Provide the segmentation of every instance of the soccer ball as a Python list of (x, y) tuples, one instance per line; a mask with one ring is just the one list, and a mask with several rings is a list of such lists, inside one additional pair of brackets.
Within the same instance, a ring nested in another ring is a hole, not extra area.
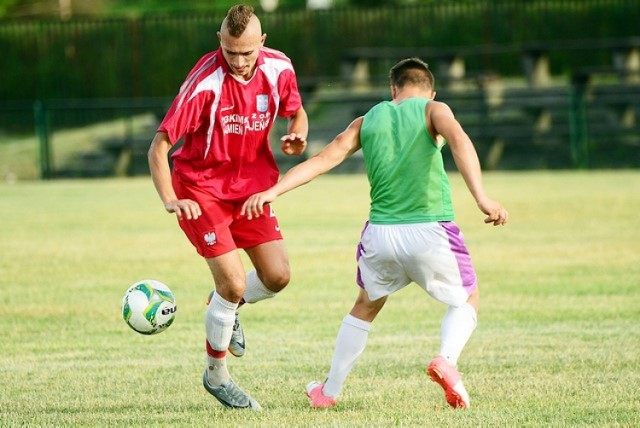
[(125, 321), (132, 329), (139, 333), (147, 335), (156, 334), (165, 330), (173, 323), (177, 308), (175, 298), (169, 287), (159, 281), (153, 280), (144, 280), (135, 283), (127, 290), (122, 300), (122, 314)]

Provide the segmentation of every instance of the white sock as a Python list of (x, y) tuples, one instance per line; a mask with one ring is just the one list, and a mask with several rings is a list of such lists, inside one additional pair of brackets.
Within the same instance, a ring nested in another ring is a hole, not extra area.
[(270, 298), (274, 297), (277, 293), (268, 289), (262, 282), (259, 278), (256, 271), (252, 270), (246, 274), (246, 288), (244, 293), (243, 298), (246, 303), (253, 303)]
[[(238, 304), (227, 301), (214, 291), (206, 313), (205, 327), (208, 344), (213, 350), (220, 351), (225, 351), (229, 345), (235, 320), (235, 314)], [(215, 358), (207, 354), (207, 376), (208, 380), (211, 385), (219, 385), (231, 378), (226, 365), (226, 357), (220, 358)]]
[(231, 378), (226, 365), (226, 357), (219, 359), (214, 358), (207, 354), (207, 379), (210, 385), (214, 386), (218, 386), (225, 382)]
[(347, 314), (344, 318), (336, 339), (336, 344), (329, 374), (327, 379), (323, 388), (323, 395), (335, 398), (340, 394), (344, 381), (357, 360), (365, 348), (371, 323), (359, 319), (349, 314)]
[(206, 313), (206, 320), (205, 324), (207, 340), (212, 348), (217, 351), (222, 351), (227, 349), (231, 339), (232, 331), (235, 320), (235, 314), (238, 304), (227, 301), (216, 292), (213, 294)]
[(477, 316), (474, 308), (466, 302), (464, 305), (457, 307), (450, 306), (444, 316), (441, 325), (441, 345), (439, 355), (445, 358), (451, 364), (457, 366), (457, 361), (462, 351), (476, 327), (477, 323)]

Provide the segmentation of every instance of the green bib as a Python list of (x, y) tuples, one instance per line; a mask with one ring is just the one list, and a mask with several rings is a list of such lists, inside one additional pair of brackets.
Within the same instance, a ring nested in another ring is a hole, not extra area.
[(415, 97), (407, 99), (399, 104), (386, 101), (375, 105), (364, 117), (360, 133), (360, 137), (370, 188), (371, 205), (370, 210), (370, 222), (377, 224), (398, 224), (441, 221), (453, 221), (454, 215), (451, 199), (449, 181), (444, 168), (441, 151), (427, 130), (425, 111), (428, 99)]

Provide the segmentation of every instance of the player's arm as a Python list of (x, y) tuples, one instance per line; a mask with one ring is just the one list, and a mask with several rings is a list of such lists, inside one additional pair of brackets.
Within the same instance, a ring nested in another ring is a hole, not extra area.
[(354, 121), (328, 145), (316, 155), (292, 168), (283, 176), (281, 180), (268, 190), (253, 195), (246, 200), (240, 214), (245, 215), (250, 219), (263, 213), (263, 204), (271, 202), (280, 195), (309, 182), (316, 177), (328, 171), (341, 163), (355, 152), (360, 149), (360, 131), (363, 118), (359, 118)]
[(187, 219), (197, 219), (201, 214), (201, 210), (198, 204), (194, 201), (186, 199), (181, 200), (177, 198), (172, 186), (171, 179), (171, 173), (168, 160), (168, 154), (172, 145), (166, 132), (157, 132), (151, 144), (148, 154), (148, 160), (151, 174), (154, 185), (167, 211), (171, 213), (175, 213), (180, 221), (185, 215)]
[(294, 114), (288, 117), (287, 135), (281, 137), (282, 145), (281, 150), (288, 155), (299, 155), (303, 153), (307, 145), (306, 139), (308, 135), (308, 118), (306, 112), (302, 106), (294, 113)]
[(428, 104), (427, 111), (427, 122), (430, 127), (429, 131), (433, 137), (440, 135), (446, 140), (451, 149), (455, 163), (472, 195), (481, 211), (488, 215), (484, 222), (499, 225), (507, 223), (508, 213), (499, 203), (488, 198), (483, 187), (480, 163), (475, 149), (472, 142), (455, 117), (449, 106), (440, 102), (433, 101)]

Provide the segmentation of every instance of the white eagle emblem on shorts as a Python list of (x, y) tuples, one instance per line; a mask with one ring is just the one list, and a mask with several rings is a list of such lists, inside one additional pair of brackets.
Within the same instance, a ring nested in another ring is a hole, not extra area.
[(260, 112), (266, 112), (268, 109), (268, 95), (264, 94), (258, 94), (256, 98), (257, 110)]
[(215, 244), (216, 242), (216, 235), (214, 232), (211, 232), (204, 234), (204, 239), (206, 243), (206, 244), (210, 246)]

